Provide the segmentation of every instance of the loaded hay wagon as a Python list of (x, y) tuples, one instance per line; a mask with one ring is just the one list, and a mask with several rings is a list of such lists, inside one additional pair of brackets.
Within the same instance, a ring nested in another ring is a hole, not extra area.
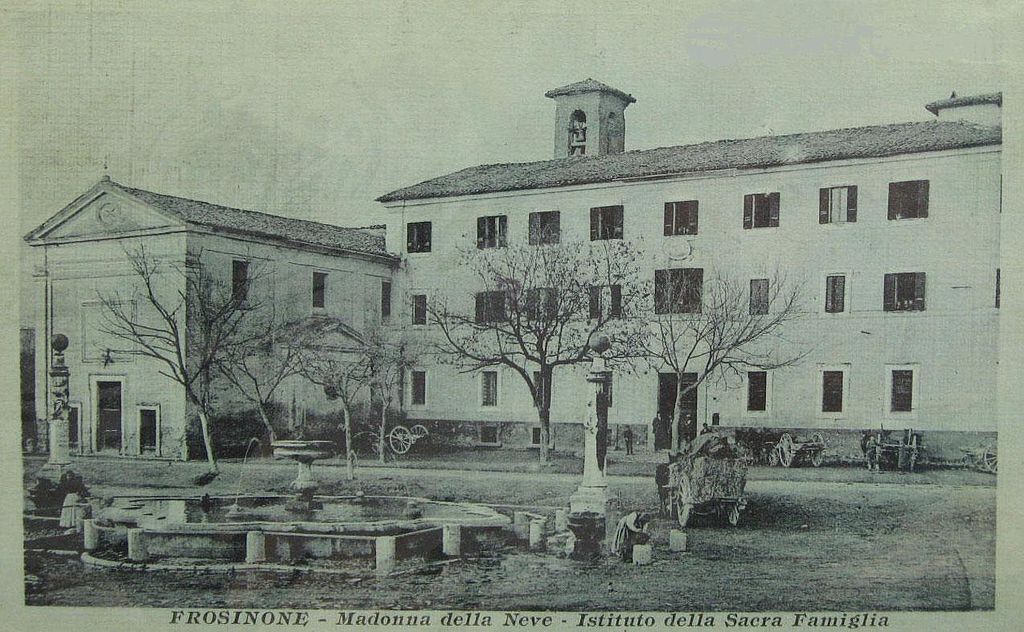
[(963, 462), (966, 466), (974, 468), (987, 473), (997, 474), (998, 467), (997, 452), (995, 447), (990, 445), (982, 447), (961, 447), (961, 451), (964, 452)]
[(780, 465), (787, 468), (799, 462), (809, 463), (814, 467), (820, 467), (824, 460), (824, 452), (827, 446), (823, 435), (819, 432), (815, 432), (810, 439), (805, 440), (799, 438), (795, 440), (789, 433), (782, 434), (778, 441), (771, 449), (768, 456), (768, 463), (772, 466)]
[(741, 511), (747, 506), (743, 496), (748, 466), (742, 458), (716, 458), (708, 456), (683, 455), (668, 465), (669, 480), (667, 488), (670, 511), (677, 519), (680, 527), (686, 527), (692, 514), (703, 515), (715, 514), (728, 520), (729, 524), (735, 526), (739, 521)]

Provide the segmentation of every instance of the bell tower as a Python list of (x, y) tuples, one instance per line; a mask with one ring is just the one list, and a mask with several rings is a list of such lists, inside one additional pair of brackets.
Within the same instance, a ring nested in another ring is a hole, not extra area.
[(548, 91), (544, 95), (556, 101), (554, 151), (554, 158), (601, 155), (620, 153), (624, 151), (625, 124), (624, 109), (636, 100), (630, 95), (593, 79), (588, 79)]

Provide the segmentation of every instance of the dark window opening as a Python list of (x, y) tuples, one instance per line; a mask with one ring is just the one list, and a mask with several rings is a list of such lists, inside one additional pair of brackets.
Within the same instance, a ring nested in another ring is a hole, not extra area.
[(542, 441), (542, 429), (539, 427), (532, 427), (531, 430), (531, 445), (536, 446), (540, 446)]
[(501, 291), (489, 291), (485, 292), (477, 293), (475, 297), (475, 318), (477, 323), (502, 322), (507, 320), (507, 313), (505, 307), (505, 293)]
[(908, 412), (912, 411), (913, 403), (913, 370), (892, 370), (891, 397), (891, 412)]
[(702, 302), (703, 268), (680, 268), (680, 269), (655, 270), (655, 309), (657, 314), (678, 313), (701, 313)]
[(423, 371), (411, 371), (411, 379), (412, 383), (411, 388), (412, 405), (417, 405), (421, 406), (426, 404), (426, 373)]
[(748, 388), (747, 399), (747, 410), (753, 412), (761, 412), (766, 411), (767, 399), (767, 372), (763, 371), (751, 371), (747, 373)]
[(819, 224), (850, 222), (856, 222), (857, 204), (857, 186), (841, 186), (839, 187), (823, 188), (819, 189)]
[(412, 296), (413, 309), (412, 318), (412, 325), (425, 325), (427, 321), (427, 295), (418, 294)]
[(498, 434), (498, 426), (495, 424), (484, 424), (480, 426), (479, 435), (481, 445), (482, 444), (496, 445), (499, 443)]
[(392, 290), (391, 283), (386, 281), (381, 281), (381, 316), (382, 320), (388, 319), (391, 315), (391, 310)]
[(692, 199), (691, 201), (669, 202), (665, 203), (664, 212), (664, 236), (689, 235), (698, 235), (698, 201)]
[(325, 297), (327, 274), (322, 272), (313, 272), (312, 291), (312, 307), (317, 308), (325, 308)]
[(551, 320), (557, 317), (558, 311), (558, 296), (552, 288), (529, 288), (526, 293), (526, 297), (525, 312), (528, 319), (535, 321), (540, 321)]
[(431, 222), (415, 222), (407, 224), (407, 252), (412, 253), (423, 253), (431, 251), (432, 226)]
[(822, 376), (822, 412), (828, 412), (835, 413), (842, 412), (843, 408), (843, 387), (844, 375), (842, 371), (823, 371)]
[(541, 212), (534, 212), (529, 214), (529, 245), (537, 245), (556, 244), (560, 243), (560, 212), (556, 211), (543, 211)]
[(889, 184), (888, 207), (888, 220), (915, 218), (924, 218), (928, 216), (929, 196), (929, 180), (916, 180), (912, 181), (894, 182)]
[(623, 238), (623, 216), (624, 218), (623, 206), (611, 206), (591, 208), (591, 241), (621, 239)]
[(498, 383), (497, 372), (493, 371), (484, 371), (481, 375), (481, 404), (485, 407), (494, 407), (498, 405)]
[(580, 110), (575, 110), (570, 117), (568, 132), (568, 150), (567, 152), (569, 156), (580, 156), (585, 155), (586, 151), (587, 133), (587, 118), (585, 113)]
[(247, 261), (235, 259), (232, 263), (232, 296), (235, 301), (242, 302), (246, 300), (249, 288), (249, 280), (248, 276), (249, 264)]
[(150, 408), (144, 408), (139, 411), (140, 452), (145, 453), (154, 453), (157, 451), (158, 429), (157, 410)]
[(831, 275), (826, 277), (826, 285), (825, 308), (826, 313), (840, 313), (845, 311), (845, 276), (841, 275)]
[(768, 313), (769, 295), (769, 279), (750, 279), (749, 311), (750, 315), (764, 315)]
[(499, 247), (503, 247), (507, 245), (507, 216), (502, 215), (498, 216), (491, 216), (479, 217), (477, 220), (477, 248), (482, 249)]
[(779, 226), (780, 196), (778, 192), (764, 194), (749, 194), (744, 196), (743, 227), (746, 229)]
[(599, 320), (606, 315), (609, 318), (620, 318), (622, 314), (622, 302), (621, 285), (616, 284), (608, 286), (591, 286), (589, 289), (589, 319)]
[(82, 451), (81, 440), (80, 408), (77, 406), (68, 406), (69, 449), (73, 452), (78, 452)]
[(884, 311), (920, 311), (925, 309), (925, 273), (895, 273), (885, 274), (884, 281)]

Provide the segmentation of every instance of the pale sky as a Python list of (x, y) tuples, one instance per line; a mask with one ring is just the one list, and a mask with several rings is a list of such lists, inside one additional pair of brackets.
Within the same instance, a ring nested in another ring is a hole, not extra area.
[(955, 90), (961, 95), (1001, 90), (1002, 29), (1016, 11), (1011, 2), (718, 2), (281, 2), (136, 3), (95, 1), (63, 2), (59, 8), (27, 10), (15, 18), (18, 83), (16, 128), (23, 233), (54, 213), (106, 173), (122, 184), (229, 205), (347, 225), (380, 223), (383, 211), (374, 198), (388, 191), (474, 164), (551, 159), (554, 105), (543, 92), (590, 76), (634, 95), (638, 102), (627, 109), (626, 149), (931, 118), (922, 106)]

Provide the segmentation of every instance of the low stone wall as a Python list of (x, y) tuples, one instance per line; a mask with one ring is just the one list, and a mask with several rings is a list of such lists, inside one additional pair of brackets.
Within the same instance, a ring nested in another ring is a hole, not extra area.
[(433, 559), (441, 556), (442, 550), (442, 527), (437, 527), (430, 528), (398, 535), (395, 540), (396, 546), (396, 559), (418, 558)]
[(147, 550), (150, 556), (165, 557), (176, 557), (212, 559), (241, 560), (245, 558), (245, 533), (203, 532), (199, 531), (179, 532), (165, 532), (144, 530)]

